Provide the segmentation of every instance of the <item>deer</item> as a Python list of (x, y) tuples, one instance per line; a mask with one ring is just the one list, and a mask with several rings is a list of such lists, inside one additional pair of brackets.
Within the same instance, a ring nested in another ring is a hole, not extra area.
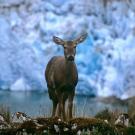
[[(74, 60), (75, 59), (76, 51), (76, 46), (80, 43), (81, 43), (86, 39), (87, 35), (87, 33), (83, 34), (74, 40), (66, 40), (66, 41), (58, 37), (54, 36), (53, 35), (53, 40), (57, 45), (61, 45), (64, 49), (64, 56), (53, 56), (48, 63), (46, 67), (45, 73), (45, 77), (47, 84), (48, 91), (49, 97), (52, 101), (53, 107), (52, 113), (52, 117), (58, 116), (59, 117), (63, 120), (70, 119), (68, 120), (72, 119), (72, 115), (73, 101), (75, 94), (75, 88), (78, 82), (78, 74), (77, 67)], [(67, 115), (65, 112), (65, 103), (68, 99), (67, 111)]]

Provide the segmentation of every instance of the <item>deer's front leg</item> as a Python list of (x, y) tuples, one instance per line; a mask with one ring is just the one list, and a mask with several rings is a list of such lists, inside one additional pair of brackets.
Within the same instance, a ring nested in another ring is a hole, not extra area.
[(65, 99), (63, 102), (63, 113), (62, 111), (63, 115), (62, 113), (63, 117), (63, 121), (64, 119), (66, 122), (66, 117), (65, 108)]
[(65, 106), (65, 100), (63, 96), (64, 95), (62, 95), (59, 101), (59, 116), (63, 119), (61, 120), (66, 120)]
[(69, 120), (72, 119), (73, 116), (72, 115), (73, 101), (75, 93), (75, 91), (74, 91), (71, 93), (70, 94), (68, 98), (68, 118)]

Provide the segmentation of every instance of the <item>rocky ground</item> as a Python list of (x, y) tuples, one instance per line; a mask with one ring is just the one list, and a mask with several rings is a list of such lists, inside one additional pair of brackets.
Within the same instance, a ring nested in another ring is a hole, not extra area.
[(112, 112), (107, 109), (106, 109), (101, 112), (98, 113), (95, 117), (91, 118), (74, 118), (68, 121), (63, 121), (59, 118), (58, 117), (52, 118), (47, 118), (43, 117), (33, 118), (28, 117), (25, 113), (19, 112), (18, 112), (12, 117), (12, 121), (8, 122), (7, 121), (3, 116), (0, 116), (0, 135), (131, 135), (135, 134), (135, 130), (134, 121), (135, 120), (131, 119), (129, 115), (125, 113), (118, 114), (117, 112)]

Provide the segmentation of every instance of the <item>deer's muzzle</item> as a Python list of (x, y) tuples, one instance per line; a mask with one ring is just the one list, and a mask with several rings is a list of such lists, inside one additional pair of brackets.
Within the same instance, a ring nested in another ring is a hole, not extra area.
[(74, 61), (74, 57), (75, 56), (71, 55), (66, 58), (70, 61)]

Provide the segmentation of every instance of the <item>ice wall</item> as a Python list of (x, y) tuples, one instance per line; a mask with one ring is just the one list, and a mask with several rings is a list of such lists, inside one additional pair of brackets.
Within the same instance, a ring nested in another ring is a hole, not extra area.
[(74, 39), (83, 32), (87, 32), (88, 36), (86, 41), (78, 46), (77, 51), (76, 61), (79, 73), (79, 82), (77, 88), (77, 93), (89, 95), (107, 96), (114, 95), (122, 98), (126, 98), (135, 95), (135, 90), (134, 92), (135, 73), (134, 69), (135, 63), (134, 57), (135, 57), (135, 1), (133, 0), (119, 0), (121, 1), (113, 0), (73, 0), (9, 0), (1, 0), (0, 3), (0, 72), (0, 87), (3, 91), (7, 89), (15, 91), (22, 90), (46, 90), (46, 86), (44, 78), (44, 70), (49, 59), (55, 55), (63, 55), (63, 51), (62, 47), (55, 45), (52, 41), (52, 36), (55, 35), (65, 39)]

